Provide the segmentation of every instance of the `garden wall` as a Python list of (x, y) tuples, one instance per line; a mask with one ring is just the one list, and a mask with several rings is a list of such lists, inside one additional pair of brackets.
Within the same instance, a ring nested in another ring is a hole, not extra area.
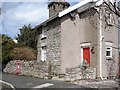
[(96, 68), (91, 67), (87, 67), (86, 69), (82, 67), (77, 68), (79, 67), (75, 68), (67, 68), (66, 70), (65, 81), (71, 81), (84, 80), (82, 79), (86, 80), (91, 79), (96, 79)]
[[(9, 62), (4, 70), (4, 72), (9, 73), (17, 74), (21, 75), (25, 75), (30, 76), (42, 78), (47, 78), (48, 74), (48, 66), (46, 62), (42, 62), (42, 61), (38, 63), (36, 60), (30, 61), (29, 61), (21, 60), (23, 61), (19, 60), (14, 60)], [(21, 71), (17, 70), (16, 63), (19, 62), (20, 64), (20, 70)]]

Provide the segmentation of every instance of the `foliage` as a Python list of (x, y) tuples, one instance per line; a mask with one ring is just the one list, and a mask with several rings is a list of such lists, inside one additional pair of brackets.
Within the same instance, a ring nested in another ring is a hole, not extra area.
[(86, 69), (88, 66), (87, 61), (85, 60), (83, 60), (82, 69)]
[(113, 3), (109, 0), (108, 1), (104, 1), (105, 4), (108, 9), (119, 17), (120, 17), (120, 1), (116, 2), (118, 1), (114, 1), (114, 3)]
[(36, 30), (33, 30), (30, 24), (28, 26), (24, 25), (24, 27), (23, 25), (21, 29), (20, 27), (20, 35), (19, 33), (16, 39), (18, 40), (19, 45), (24, 46), (30, 47), (36, 49), (37, 49), (37, 39)]
[(2, 41), (1, 39), (0, 42), (2, 45), (2, 63), (5, 63), (9, 61), (10, 59), (11, 61), (11, 57), (10, 54), (11, 50), (15, 47), (15, 43), (14, 42), (11, 38), (6, 35), (0, 35), (2, 37)]
[[(11, 39), (13, 38), (11, 38), (6, 35), (1, 35), (0, 33), (1, 38), (0, 42), (2, 46), (2, 48), (0, 48), (1, 53), (0, 54), (2, 63), (6, 63), (11, 60), (15, 59), (19, 60), (17, 59), (22, 59), (31, 60), (36, 59), (36, 53), (37, 55), (36, 51), (32, 50), (31, 48), (35, 49), (37, 49), (37, 38), (36, 31), (32, 29), (31, 25), (29, 24), (28, 26), (24, 25), (21, 29), (20, 27), (20, 34), (18, 34), (18, 37), (16, 39), (18, 40), (18, 44), (14, 43), (15, 42)], [(30, 47), (30, 48), (26, 48), (29, 47)]]
[(37, 53), (36, 52), (36, 51), (28, 47), (18, 47), (20, 48), (15, 48), (11, 51), (10, 56), (11, 56), (13, 60), (36, 60)]

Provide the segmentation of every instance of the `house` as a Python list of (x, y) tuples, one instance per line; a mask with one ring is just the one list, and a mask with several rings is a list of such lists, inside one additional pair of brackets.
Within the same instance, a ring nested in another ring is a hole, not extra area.
[(53, 66), (52, 71), (56, 74), (65, 74), (66, 72), (66, 68), (70, 68), (75, 67), (82, 66), (84, 61), (89, 67), (93, 67), (96, 68), (97, 72), (96, 73), (96, 77), (101, 78), (116, 77), (118, 74), (118, 57), (119, 59), (118, 50), (118, 29), (115, 25), (119, 24), (118, 23), (118, 17), (107, 8), (105, 6), (103, 2), (103, 0), (84, 0), (70, 7), (69, 2), (68, 4), (65, 0), (61, 0), (63, 1), (61, 3), (60, 0), (53, 0), (55, 1), (49, 3), (48, 7), (49, 11), (49, 19), (34, 28), (39, 32), (39, 34), (38, 47), (37, 45), (38, 50), (37, 61), (39, 62), (40, 60), (48, 62), (51, 62)]

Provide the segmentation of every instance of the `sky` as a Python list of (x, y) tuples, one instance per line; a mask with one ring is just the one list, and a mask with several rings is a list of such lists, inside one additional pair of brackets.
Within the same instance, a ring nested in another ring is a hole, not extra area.
[[(19, 29), (24, 25), (32, 24), (30, 25), (33, 27), (34, 27), (48, 19), (49, 14), (47, 6), (48, 4), (48, 0), (44, 0), (44, 3), (43, 1), (35, 2), (30, 2), (30, 0), (25, 2), (24, 0), (24, 2), (16, 0), (8, 2), (10, 0), (4, 0), (4, 2), (0, 3), (0, 7), (2, 7), (2, 17), (0, 17), (0, 27), (2, 31), (1, 33), (0, 31), (0, 33), (5, 34), (6, 34), (12, 38), (14, 39), (17, 35), (19, 33)], [(70, 3), (71, 6), (79, 2), (81, 0), (65, 0)], [(33, 0), (35, 1), (37, 0)]]

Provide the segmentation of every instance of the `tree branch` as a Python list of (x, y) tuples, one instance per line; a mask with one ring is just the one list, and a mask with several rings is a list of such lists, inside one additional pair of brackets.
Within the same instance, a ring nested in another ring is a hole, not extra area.
[(109, 3), (105, 2), (103, 3), (105, 4), (108, 9), (109, 7), (109, 10), (115, 14), (119, 17), (120, 17), (120, 9), (118, 7), (117, 9), (116, 2), (114, 2), (114, 4), (110, 2)]

